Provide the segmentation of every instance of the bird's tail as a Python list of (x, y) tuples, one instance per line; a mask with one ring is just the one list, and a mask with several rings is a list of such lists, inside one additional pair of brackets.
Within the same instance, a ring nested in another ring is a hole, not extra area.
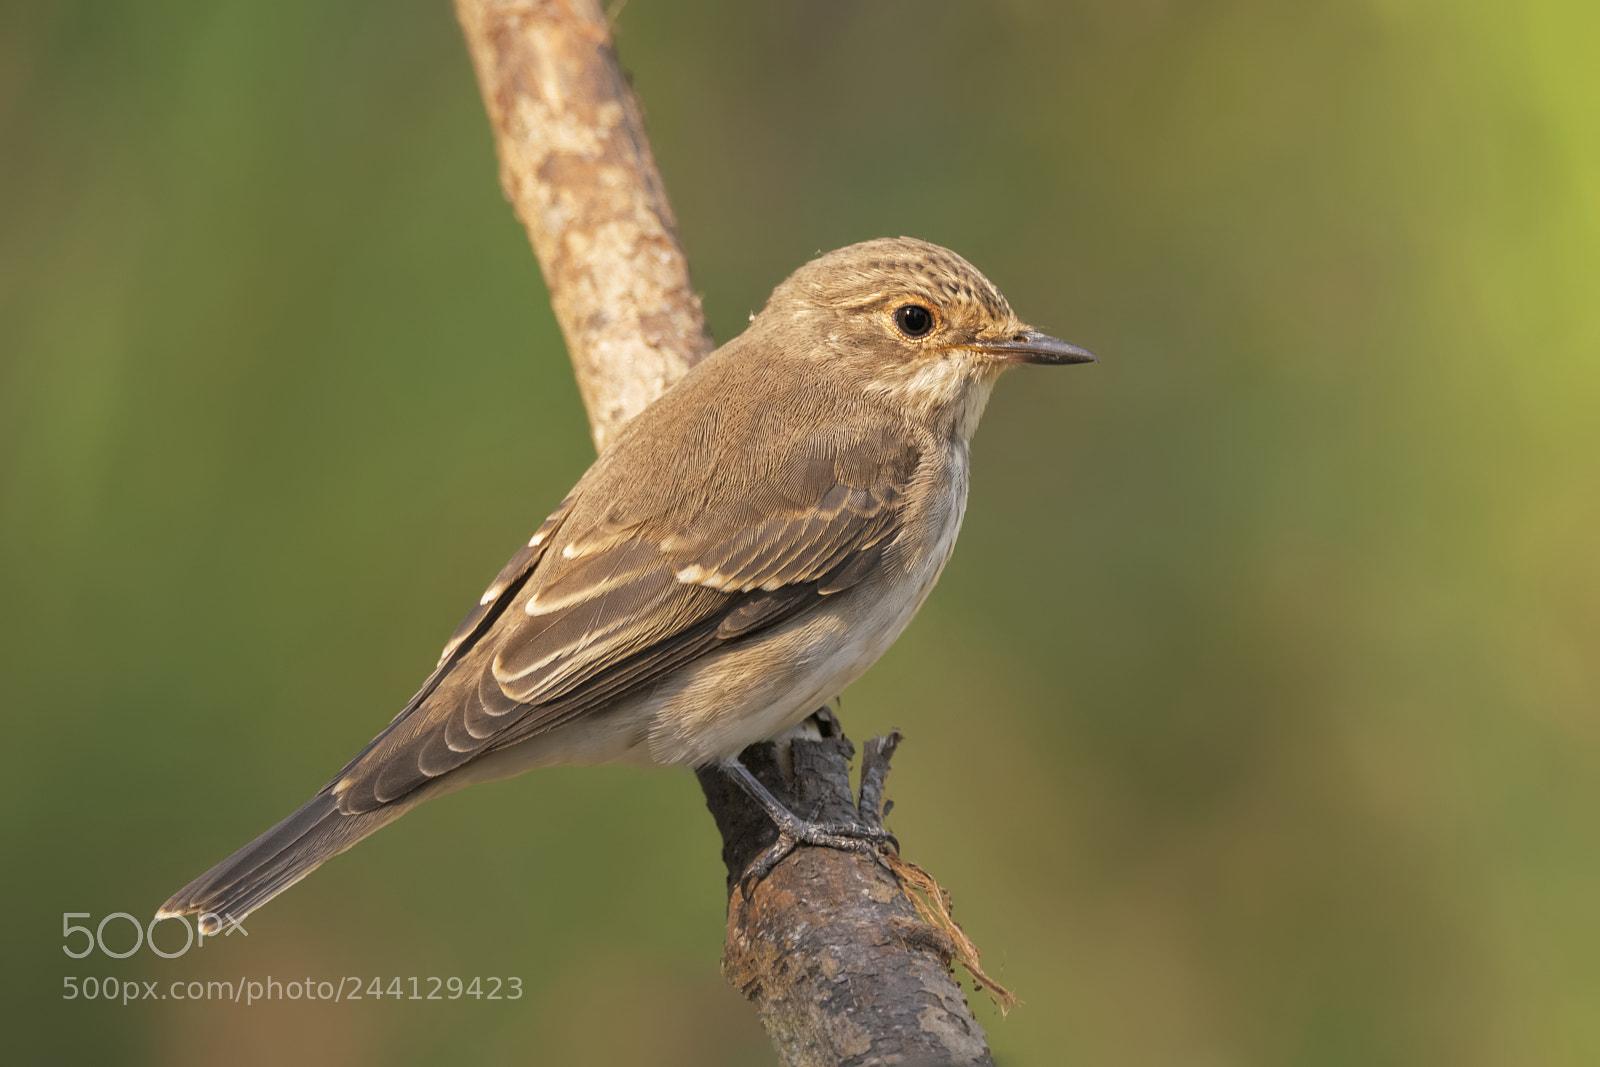
[(246, 915), (300, 880), (325, 861), (403, 814), (414, 804), (401, 800), (367, 812), (347, 815), (339, 811), (337, 798), (325, 788), (302, 807), (174, 894), (159, 910), (158, 918), (199, 913), (202, 932), (213, 934), (226, 922), (241, 922)]

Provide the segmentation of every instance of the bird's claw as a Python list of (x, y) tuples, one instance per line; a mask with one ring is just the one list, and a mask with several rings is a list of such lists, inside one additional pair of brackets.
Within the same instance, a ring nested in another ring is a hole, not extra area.
[(894, 835), (881, 827), (860, 823), (814, 823), (794, 818), (792, 822), (779, 819), (779, 834), (777, 840), (753, 860), (738, 881), (743, 895), (748, 897), (756, 884), (763, 880), (780, 862), (801, 845), (855, 852), (872, 857), (875, 861), (887, 864), (884, 855), (885, 848), (892, 848), (897, 855), (900, 844)]

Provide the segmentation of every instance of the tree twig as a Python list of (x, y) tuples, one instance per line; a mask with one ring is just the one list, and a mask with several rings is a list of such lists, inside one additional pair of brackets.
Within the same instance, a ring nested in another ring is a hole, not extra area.
[[(637, 103), (616, 58), (607, 17), (595, 0), (455, 0), (495, 134), (504, 191), (527, 230), (541, 265), (599, 447), (712, 348)], [(864, 855), (800, 847), (746, 896), (735, 890), (739, 873), (776, 838), (770, 818), (717, 771), (701, 771), (701, 785), (723, 838), (730, 896), (723, 972), (755, 1005), (784, 1064), (990, 1064), (984, 1037), (948, 967), (961, 950), (945, 931), (923, 919), (895, 876)], [(897, 735), (869, 742), (859, 803), (849, 785), (852, 745), (825, 709), (811, 719), (818, 739), (754, 745), (741, 756), (755, 775), (793, 809), (834, 821), (880, 817), (884, 783)]]

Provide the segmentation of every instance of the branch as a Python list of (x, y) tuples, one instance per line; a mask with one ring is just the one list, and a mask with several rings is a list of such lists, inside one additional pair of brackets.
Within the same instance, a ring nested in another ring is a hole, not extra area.
[[(975, 952), (954, 923), (933, 925), (926, 909), (883, 864), (861, 854), (818, 848), (799, 848), (745, 896), (736, 884), (752, 860), (777, 840), (776, 828), (766, 814), (715, 768), (696, 771), (723, 839), (730, 897), (723, 966), (725, 978), (756, 1006), (783, 1064), (799, 1067), (872, 1063), (941, 1064), (992, 1064), (982, 1031), (949, 969), (958, 958), (976, 968)], [(851, 791), (850, 761), (855, 749), (830, 711), (822, 709), (811, 718), (819, 740), (755, 744), (740, 754), (747, 767), (788, 807), (826, 822), (879, 821), (878, 799), (898, 735), (867, 742), (860, 805)]]
[(618, 64), (606, 22), (594, 0), (456, 0), (457, 9), (496, 137), (503, 191), (529, 234), (572, 360), (597, 448), (714, 348), (677, 234), (676, 223), (647, 139), (639, 106)]
[[(623, 423), (653, 400), (713, 348), (635, 98), (618, 64), (606, 19), (595, 0), (455, 0), (495, 135), (504, 191), (530, 236), (571, 356), (597, 447), (603, 448)], [(970, 947), (942, 910), (914, 896), (881, 864), (858, 854), (801, 847), (745, 897), (733, 892), (739, 872), (777, 836), (765, 813), (715, 770), (698, 772), (707, 803), (723, 836), (730, 898), (723, 973), (756, 1006), (783, 1063), (794, 1066), (867, 1063), (990, 1064), (984, 1037), (948, 967)], [(825, 709), (812, 718), (819, 739), (754, 745), (740, 757), (777, 797), (805, 815), (820, 804), (821, 819), (841, 819), (858, 807), (848, 782), (852, 745)], [(863, 777), (862, 815), (876, 820), (893, 740), (873, 739)]]

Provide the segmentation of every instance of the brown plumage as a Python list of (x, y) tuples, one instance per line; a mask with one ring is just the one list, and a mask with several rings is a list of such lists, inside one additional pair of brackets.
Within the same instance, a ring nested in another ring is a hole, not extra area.
[(938, 246), (906, 238), (866, 242), (815, 259), (782, 282), (745, 332), (711, 355), (624, 429), (529, 541), (507, 564), (449, 642), (434, 673), (400, 714), (305, 806), (176, 894), (161, 911), (239, 917), (418, 802), (463, 785), (543, 765), (624, 760), (659, 765), (731, 762), (746, 745), (784, 731), (860, 675), (900, 633), (930, 591), (954, 544), (967, 496), (967, 444), (998, 373), (1016, 362), (1071, 363), (1094, 357), (1019, 323), (1001, 293), (964, 259)]

